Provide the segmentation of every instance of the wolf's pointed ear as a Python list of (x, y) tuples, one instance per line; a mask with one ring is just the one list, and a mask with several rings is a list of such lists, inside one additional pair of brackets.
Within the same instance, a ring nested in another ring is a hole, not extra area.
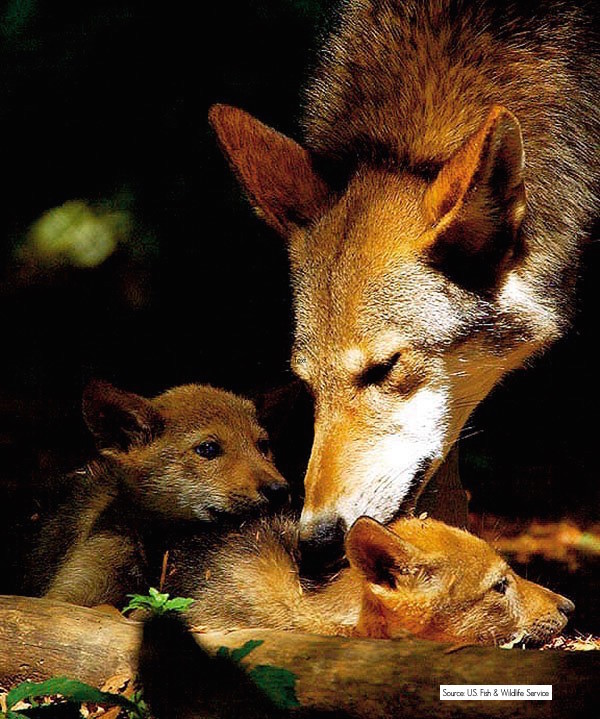
[(120, 390), (109, 383), (99, 380), (92, 380), (84, 390), (82, 406), (84, 419), (95, 440), (99, 449), (113, 449), (126, 451), (133, 446), (147, 444), (160, 434), (164, 427), (164, 422), (159, 412), (152, 406), (151, 402), (140, 396)]
[(501, 106), (493, 106), (480, 130), (470, 137), (442, 168), (425, 195), (425, 209), (435, 235), (429, 253), (431, 262), (457, 282), (474, 289), (490, 287), (522, 250), (519, 241), (519, 230), (525, 214), (526, 202), (524, 179), (524, 150), (519, 122), (513, 114)]
[(417, 577), (431, 570), (433, 564), (429, 555), (370, 517), (360, 517), (352, 526), (346, 537), (346, 555), (351, 565), (362, 574), (368, 582), (388, 588), (395, 588), (400, 578), (404, 577), (408, 579)]
[(268, 224), (286, 238), (294, 228), (307, 224), (322, 212), (330, 194), (329, 188), (316, 172), (309, 152), (293, 140), (260, 122), (242, 110), (224, 105), (214, 105), (209, 112), (209, 121), (216, 133), (221, 147), (238, 179), (246, 191), (255, 210)]

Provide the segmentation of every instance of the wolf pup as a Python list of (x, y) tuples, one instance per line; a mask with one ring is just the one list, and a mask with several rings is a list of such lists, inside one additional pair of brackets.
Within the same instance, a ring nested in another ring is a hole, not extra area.
[(517, 3), (507, 0), (348, 0), (323, 50), (306, 94), (303, 144), (299, 144), (238, 109), (214, 106), (209, 117), (224, 151), (257, 211), (288, 243), (295, 302), (296, 326), (292, 367), (311, 389), (315, 399), (315, 437), (306, 476), (301, 535), (306, 547), (340, 544), (345, 531), (361, 513), (388, 523), (401, 506), (411, 506), (453, 445), (472, 410), (506, 374), (559, 338), (569, 324), (581, 248), (598, 208), (600, 66), (592, 3)]
[(83, 401), (84, 418), (100, 449), (100, 458), (74, 477), (74, 483), (63, 505), (42, 530), (39, 545), (32, 559), (30, 574), (35, 577), (36, 592), (50, 598), (88, 606), (104, 603), (120, 604), (128, 593), (148, 586), (149, 572), (160, 568), (161, 548), (167, 548), (171, 537), (181, 532), (201, 532), (232, 519), (244, 517), (263, 508), (279, 508), (288, 501), (288, 485), (275, 467), (266, 432), (258, 423), (252, 402), (211, 386), (189, 385), (173, 388), (150, 400), (120, 390), (104, 382), (93, 382), (86, 388)]
[(302, 588), (294, 556), (298, 528), (290, 519), (262, 520), (224, 536), (198, 557), (193, 541), (172, 553), (176, 569), (166, 590), (197, 599), (186, 614), (190, 622), (218, 630), (234, 627), (263, 627), (326, 634), (392, 639), (408, 633), (434, 640), (500, 644), (516, 638), (531, 642), (544, 642), (561, 631), (574, 607), (571, 601), (517, 575), (487, 543), (469, 533), (431, 519), (398, 519), (387, 528), (370, 518), (359, 518), (345, 537), (346, 552), (351, 565), (320, 590)]

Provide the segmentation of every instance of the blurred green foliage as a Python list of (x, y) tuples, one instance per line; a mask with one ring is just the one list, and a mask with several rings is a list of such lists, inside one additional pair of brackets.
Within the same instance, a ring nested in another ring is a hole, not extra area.
[(72, 200), (58, 207), (47, 211), (32, 226), (28, 235), (28, 241), (21, 250), (31, 259), (47, 266), (64, 262), (77, 267), (94, 267), (100, 264), (114, 252), (118, 244), (127, 240), (131, 231), (131, 218), (126, 211), (96, 211), (85, 202)]
[(24, 31), (28, 22), (33, 16), (37, 9), (37, 0), (9, 0), (4, 11), (1, 16), (0, 23), (0, 33), (6, 38), (14, 38)]

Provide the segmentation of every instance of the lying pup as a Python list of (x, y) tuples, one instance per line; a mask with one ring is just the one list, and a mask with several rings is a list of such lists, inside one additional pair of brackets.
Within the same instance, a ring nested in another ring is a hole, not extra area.
[(487, 543), (467, 532), (431, 519), (399, 519), (387, 528), (367, 516), (357, 519), (346, 538), (346, 552), (350, 565), (322, 589), (303, 589), (293, 557), (296, 545), (296, 525), (288, 519), (262, 520), (222, 537), (201, 559), (195, 551), (197, 540), (192, 539), (171, 554), (176, 568), (165, 591), (196, 599), (188, 613), (189, 622), (217, 629), (236, 627), (264, 627), (327, 634), (393, 639), (409, 632), (423, 638), (453, 642), (498, 644), (517, 639), (532, 642), (545, 642), (564, 628), (575, 605), (569, 600), (515, 574)]
[(42, 529), (39, 544), (32, 557), (30, 575), (35, 578), (34, 594), (88, 606), (104, 603), (120, 604), (127, 593), (146, 588), (152, 580), (149, 564), (158, 575), (163, 548), (182, 532), (201, 533), (210, 526), (227, 524), (227, 518), (241, 518), (264, 508), (279, 508), (289, 500), (288, 485), (275, 468), (265, 430), (258, 424), (253, 403), (225, 391), (202, 385), (178, 386), (150, 400), (117, 389), (108, 383), (94, 382), (85, 389), (83, 414), (100, 450), (100, 458), (76, 476), (63, 504)]

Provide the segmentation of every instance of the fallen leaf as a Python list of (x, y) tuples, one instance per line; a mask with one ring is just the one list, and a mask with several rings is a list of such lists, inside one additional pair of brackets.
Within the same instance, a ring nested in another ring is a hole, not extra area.
[(121, 673), (113, 676), (106, 680), (106, 681), (101, 688), (101, 691), (113, 693), (122, 693), (131, 680), (131, 676), (125, 673)]
[(567, 651), (600, 651), (600, 637), (595, 637), (591, 635), (568, 637), (560, 635), (541, 647), (542, 650), (550, 650), (561, 649)]
[(118, 718), (121, 711), (121, 707), (113, 707), (109, 709), (103, 714), (102, 715), (102, 719), (116, 719)]

